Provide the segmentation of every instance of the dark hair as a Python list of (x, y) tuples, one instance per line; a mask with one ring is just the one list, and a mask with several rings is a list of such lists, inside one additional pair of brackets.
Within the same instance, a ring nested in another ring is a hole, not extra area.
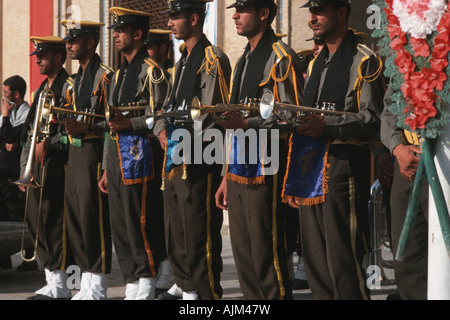
[(87, 40), (93, 39), (95, 42), (95, 48), (97, 48), (97, 47), (100, 42), (100, 33), (99, 33), (91, 32), (93, 33), (88, 33), (85, 35)]
[(65, 50), (60, 50), (58, 51), (54, 51), (54, 53), (55, 55), (59, 53), (62, 55), (62, 63), (64, 66), (65, 61), (66, 63), (67, 55), (67, 51)]
[(27, 84), (23, 78), (17, 75), (9, 78), (5, 80), (3, 84), (4, 86), (8, 86), (11, 92), (13, 93), (17, 91), (23, 100), (25, 96), (27, 88)]
[(347, 8), (347, 20), (348, 22), (351, 12), (351, 5), (347, 3), (339, 2), (337, 3), (333, 3), (332, 5), (335, 12), (339, 10), (340, 8), (345, 7)]
[(258, 11), (265, 7), (267, 7), (269, 10), (268, 25), (270, 26), (273, 22), (277, 14), (278, 8), (277, 4), (274, 1), (270, 0), (264, 0), (262, 1), (258, 1), (253, 4), (255, 8), (256, 11)]
[(130, 25), (133, 31), (140, 30), (142, 31), (142, 36), (141, 40), (144, 44), (145, 40), (145, 39), (149, 29), (150, 29), (150, 23), (138, 23), (140, 24), (136, 24)]
[(199, 16), (199, 23), (202, 28), (203, 28), (205, 22), (206, 16), (206, 12), (204, 9), (196, 8), (191, 8), (184, 11), (185, 15), (185, 18), (188, 19), (193, 15), (196, 14)]

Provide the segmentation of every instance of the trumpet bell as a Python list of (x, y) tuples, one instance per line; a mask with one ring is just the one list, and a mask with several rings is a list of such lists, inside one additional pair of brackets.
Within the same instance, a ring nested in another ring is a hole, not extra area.
[(263, 119), (267, 119), (273, 114), (274, 108), (274, 97), (272, 93), (273, 92), (266, 90), (268, 91), (265, 91), (261, 99), (260, 106), (260, 113)]
[(191, 117), (194, 122), (200, 121), (199, 120), (201, 116), (201, 103), (198, 98), (199, 97), (194, 97), (191, 106)]

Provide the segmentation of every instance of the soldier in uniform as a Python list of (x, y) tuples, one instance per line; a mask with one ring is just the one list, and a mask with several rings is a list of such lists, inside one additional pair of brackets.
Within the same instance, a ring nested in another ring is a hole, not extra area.
[[(150, 29), (147, 35), (145, 42), (148, 54), (152, 59), (156, 61), (166, 69), (170, 73), (170, 69), (173, 68), (173, 63), (169, 53), (173, 50), (171, 46), (171, 38), (172, 30)], [(160, 294), (164, 294), (175, 284), (174, 273), (168, 258), (161, 262), (156, 284), (156, 291), (157, 298)]]
[[(232, 247), (240, 283), (245, 299), (258, 300), (292, 299), (292, 294), (288, 264), (289, 260), (285, 245), (286, 230), (284, 224), (287, 213), (296, 214), (291, 208), (281, 202), (281, 189), (284, 171), (286, 167), (288, 134), (293, 131), (293, 126), (286, 123), (284, 118), (272, 114), (269, 119), (264, 120), (259, 113), (251, 114), (246, 118), (237, 113), (229, 113), (224, 121), (218, 121), (226, 129), (256, 129), (268, 129), (271, 135), (273, 128), (281, 131), (279, 142), (280, 163), (278, 172), (268, 173), (265, 160), (258, 158), (258, 164), (250, 163), (248, 157), (243, 165), (232, 161), (228, 163), (226, 173), (216, 197), (217, 206), (229, 211), (230, 234)], [(275, 93), (275, 99), (287, 103), (299, 104), (301, 99), (301, 89), (303, 85), (303, 78), (300, 72), (300, 62), (296, 53), (275, 34), (271, 26), (279, 7), (271, 0), (239, 0), (227, 8), (235, 8), (234, 18), (238, 35), (245, 37), (249, 40), (244, 52), (235, 65), (231, 87), (231, 98), (230, 103), (234, 104), (251, 99), (260, 99), (266, 89)], [(247, 150), (250, 146), (241, 146), (235, 143), (232, 152), (241, 148)], [(262, 138), (258, 137), (258, 145), (267, 144), (267, 141), (260, 143)]]
[[(335, 106), (338, 111), (351, 112), (343, 115), (327, 115), (313, 114), (305, 116), (297, 129), (301, 137), (307, 137), (323, 146), (324, 155), (321, 159), (323, 169), (320, 181), (322, 190), (317, 193), (317, 201), (305, 202), (293, 198), (289, 199), (292, 206), (300, 206), (300, 217), (302, 250), (308, 279), (314, 297), (321, 300), (342, 299), (370, 299), (362, 265), (363, 256), (369, 252), (368, 205), (370, 194), (370, 148), (367, 142), (378, 135), (380, 123), (379, 116), (383, 108), (384, 84), (381, 72), (381, 60), (370, 49), (359, 43), (359, 39), (348, 27), (348, 20), (351, 9), (350, 0), (310, 0), (302, 7), (310, 9), (310, 20), (315, 36), (323, 38), (326, 44), (313, 63), (307, 76), (303, 105), (310, 107)], [(300, 146), (293, 150), (293, 155), (306, 149)]]
[[(39, 239), (38, 243), (37, 254), (45, 269), (47, 285), (38, 291), (36, 296), (31, 297), (32, 300), (63, 299), (71, 299), (71, 292), (67, 286), (67, 277), (66, 268), (72, 263), (70, 248), (67, 241), (66, 224), (64, 209), (64, 198), (65, 166), (67, 162), (67, 151), (61, 148), (61, 139), (63, 128), (58, 124), (51, 124), (50, 134), (42, 140), (37, 141), (35, 148), (35, 161), (32, 167), (32, 175), (42, 188), (29, 188), (28, 225), (33, 241), (38, 234)], [(49, 89), (54, 94), (56, 107), (62, 107), (65, 103), (66, 94), (71, 84), (67, 80), (69, 76), (63, 67), (67, 55), (64, 42), (58, 37), (31, 37), (30, 40), (35, 44), (36, 49), (30, 56), (36, 56), (36, 62), (41, 74), (48, 76), (34, 93), (34, 97), (25, 126), (22, 139), (25, 143), (21, 157), (21, 176), (28, 174), (25, 170), (30, 153), (35, 119), (40, 96), (43, 91)], [(20, 185), (21, 190), (25, 192), (25, 185)]]
[[(203, 160), (194, 164), (187, 161), (178, 163), (172, 159), (172, 152), (180, 142), (171, 135), (180, 131), (190, 135), (192, 149), (185, 150), (185, 155), (194, 159), (194, 148), (201, 152), (213, 142), (209, 139), (204, 139), (202, 145), (194, 145), (194, 125), (189, 116), (171, 117), (168, 121), (160, 120), (156, 123), (154, 133), (159, 137), (161, 144), (166, 150), (166, 159), (164, 167), (164, 198), (166, 229), (166, 242), (170, 261), (175, 274), (176, 285), (168, 291), (169, 295), (176, 296), (177, 291), (182, 291), (183, 300), (209, 300), (220, 299), (223, 293), (220, 281), (220, 274), (222, 270), (222, 260), (221, 256), (222, 246), (221, 230), (223, 219), (223, 212), (214, 206), (213, 196), (220, 183), (220, 164), (207, 165)], [(206, 3), (211, 0), (190, 1), (176, 0), (169, 2), (169, 10), (164, 13), (170, 14), (168, 25), (177, 40), (183, 40), (186, 44), (181, 59), (174, 67), (169, 96), (163, 109), (166, 112), (189, 112), (194, 95), (204, 104), (211, 105), (228, 102), (228, 82), (231, 70), (228, 58), (218, 47), (212, 45), (203, 32), (203, 28), (206, 11)], [(203, 134), (206, 130), (219, 128), (210, 115), (203, 114), (196, 126)]]
[[(65, 140), (69, 145), (69, 154), (65, 185), (65, 198), (69, 239), (76, 264), (82, 270), (81, 291), (74, 296), (72, 300), (98, 300), (107, 298), (107, 276), (111, 271), (112, 244), (107, 197), (98, 190), (98, 183), (103, 174), (102, 165), (104, 138), (103, 133), (93, 133), (93, 126), (96, 122), (100, 122), (101, 117), (85, 116), (77, 116), (78, 119), (70, 118), (66, 119), (65, 128), (68, 135)], [(107, 101), (106, 91), (114, 71), (103, 64), (100, 57), (95, 53), (100, 40), (100, 29), (104, 24), (87, 21), (74, 23), (63, 19), (62, 24), (67, 30), (67, 35), (64, 39), (68, 54), (72, 60), (78, 60), (80, 64), (78, 72), (73, 80), (74, 84), (68, 109), (78, 112), (105, 116), (105, 105)]]
[[(120, 69), (113, 78), (110, 89), (109, 102), (108, 123), (111, 133), (105, 142), (104, 174), (99, 186), (101, 190), (109, 195), (109, 204), (113, 239), (120, 267), (127, 285), (125, 300), (155, 300), (155, 283), (159, 266), (166, 256), (164, 245), (163, 206), (160, 177), (162, 171), (163, 153), (158, 140), (152, 136), (144, 114), (151, 115), (161, 108), (167, 94), (168, 76), (165, 69), (148, 56), (144, 43), (152, 14), (116, 7), (109, 10), (114, 19), (114, 24), (108, 28), (114, 29), (114, 39), (117, 48), (124, 58)], [(124, 107), (130, 110), (119, 109)]]
[(171, 44), (171, 30), (154, 29), (150, 29), (145, 42), (149, 56), (160, 63), (162, 66), (168, 70), (173, 67), (173, 62), (171, 56), (171, 51), (173, 50)]
[[(394, 157), (394, 172), (390, 194), (391, 232), (393, 254), (394, 258), (397, 253), (397, 248), (404, 224), (415, 177), (420, 159), (421, 149), (417, 134), (398, 128), (398, 118), (387, 109), (392, 103), (390, 97), (394, 92), (389, 86), (385, 98), (385, 108), (381, 116), (381, 140), (389, 151)], [(428, 252), (428, 184), (426, 180), (423, 188), (413, 232), (404, 257), (402, 261), (394, 260), (394, 271), (398, 294), (400, 300), (427, 300)]]

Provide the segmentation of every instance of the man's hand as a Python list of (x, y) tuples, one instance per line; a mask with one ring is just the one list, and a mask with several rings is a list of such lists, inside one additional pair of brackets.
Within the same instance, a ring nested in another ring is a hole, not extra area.
[(70, 118), (65, 120), (65, 129), (69, 135), (75, 136), (83, 134), (87, 132), (88, 130), (89, 129), (87, 124), (76, 121), (75, 119)]
[(102, 193), (107, 194), (109, 193), (108, 188), (107, 175), (107, 171), (105, 170), (101, 179), (98, 184), (98, 186)]
[(131, 120), (126, 117), (120, 112), (115, 111), (114, 108), (111, 108), (111, 115), (113, 115), (109, 122), (109, 125), (112, 131), (116, 133), (123, 131), (132, 129), (133, 128)]
[[(18, 185), (19, 190), (23, 193), (25, 193), (27, 191), (27, 187), (23, 185)], [(20, 180), (22, 177), (21, 175)]]
[(248, 120), (244, 118), (239, 114), (235, 112), (225, 112), (222, 117), (226, 119), (227, 120), (217, 120), (217, 123), (227, 130), (227, 129), (231, 129), (235, 130), (239, 129), (243, 129), (244, 131), (248, 129)]
[(400, 172), (403, 178), (406, 180), (413, 182), (415, 177), (420, 159), (419, 155), (421, 154), (421, 150), (418, 146), (410, 145), (406, 145), (400, 144), (394, 149), (393, 154), (396, 158), (398, 162), (400, 168)]
[(295, 209), (299, 209), (300, 205), (298, 201), (299, 200), (297, 200), (293, 198), (289, 198), (288, 201), (289, 206)]
[(48, 145), (45, 139), (43, 142), (36, 144), (35, 155), (35, 159), (37, 163), (41, 163), (41, 167), (43, 168), (44, 167), (44, 163), (47, 157), (48, 151)]
[(302, 124), (300, 124), (297, 128), (297, 130), (299, 134), (313, 138), (317, 138), (323, 136), (325, 132), (325, 128), (326, 124), (325, 119), (323, 116), (316, 114), (311, 114), (302, 117)]
[(164, 150), (166, 150), (167, 135), (167, 131), (166, 130), (162, 130), (164, 131), (161, 131), (158, 137), (161, 147)]
[(378, 178), (381, 184), (388, 187), (391, 187), (392, 182), (392, 178), (394, 174), (394, 170), (393, 157), (389, 152), (381, 152), (377, 157), (376, 161), (378, 173)]
[(216, 193), (215, 198), (216, 202), (216, 206), (220, 209), (224, 210), (228, 210), (227, 197), (227, 181), (226, 177), (224, 177), (221, 184)]
[(14, 107), (14, 104), (10, 104), (8, 100), (4, 99), (2, 99), (1, 109), (2, 115), (3, 116), (5, 117), (10, 116), (11, 113)]

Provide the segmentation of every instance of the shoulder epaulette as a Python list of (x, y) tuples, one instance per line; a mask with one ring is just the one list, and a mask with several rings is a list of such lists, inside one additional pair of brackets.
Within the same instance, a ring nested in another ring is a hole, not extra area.
[(223, 103), (229, 103), (229, 97), (230, 99), (229, 92), (228, 84), (227, 82), (221, 65), (219, 56), (215, 52), (219, 47), (211, 45), (205, 49), (205, 53), (206, 63), (202, 66), (198, 72), (202, 70), (204, 65), (206, 65), (206, 70), (209, 75), (217, 65), (217, 74), (219, 78), (219, 85), (221, 93)]
[[(359, 51), (365, 56), (361, 59), (359, 67), (359, 78), (366, 82), (371, 82), (377, 79), (382, 73), (383, 63), (380, 57), (373, 51), (368, 47), (365, 45), (360, 43), (357, 47), (358, 51)], [(378, 66), (376, 71), (371, 75), (364, 75), (363, 72), (363, 66), (364, 66), (366, 61), (367, 61), (372, 58), (374, 59), (378, 62)]]
[(363, 44), (359, 43), (357, 46), (357, 48), (365, 57), (369, 58), (373, 56), (373, 57), (377, 57), (377, 54), (372, 50), (370, 48)]
[(314, 65), (315, 62), (318, 56), (319, 55), (316, 55), (313, 60), (309, 63), (308, 68), (308, 73), (307, 73), (309, 77), (311, 75)]
[(75, 83), (75, 81), (73, 77), (74, 76), (71, 76), (67, 78), (66, 81), (71, 87), (74, 87)]
[(152, 68), (159, 68), (159, 67), (158, 63), (154, 61), (151, 57), (147, 57), (144, 61)]
[(112, 74), (114, 73), (114, 69), (113, 69), (110, 67), (102, 63), (100, 65), (102, 69), (104, 69), (108, 74)]
[(289, 55), (286, 50), (285, 50), (280, 42), (281, 41), (278, 41), (274, 43), (272, 47), (273, 47), (273, 49), (277, 55), (279, 61), (280, 61), (289, 56)]
[(206, 57), (206, 58), (210, 63), (215, 61), (218, 57), (217, 55), (214, 51), (214, 46), (209, 46), (205, 49)]

